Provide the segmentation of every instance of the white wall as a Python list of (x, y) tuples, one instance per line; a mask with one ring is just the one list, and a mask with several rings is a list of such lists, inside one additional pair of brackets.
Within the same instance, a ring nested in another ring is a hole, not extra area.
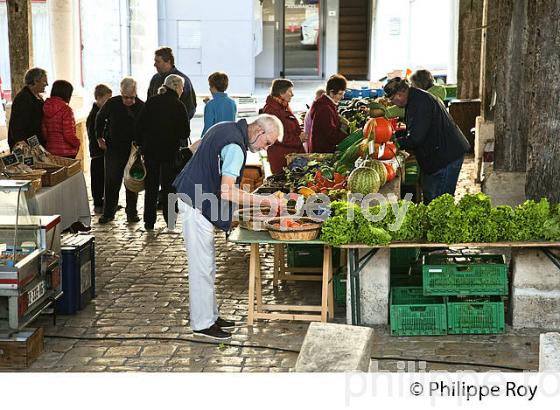
[(81, 1), (81, 15), (83, 54), (82, 67), (85, 93), (84, 97), (85, 103), (93, 100), (93, 88), (100, 83), (105, 83), (113, 89), (114, 96), (119, 93), (119, 84), (122, 77), (128, 73), (128, 56), (122, 52), (127, 49), (128, 40), (121, 35), (121, 12), (119, 1), (111, 0), (98, 0), (94, 1)]
[(338, 43), (339, 9), (339, 0), (326, 0), (326, 8), (325, 12), (326, 16), (325, 39), (325, 44), (324, 51), (325, 55), (324, 62), (324, 70), (325, 78), (328, 79), (333, 74), (338, 73)]
[(420, 68), (447, 71), (451, 66), (453, 50), (452, 44), (455, 40), (456, 25), (452, 24), (454, 10), (452, 6), (456, 0), (445, 1), (437, 0), (377, 0), (377, 11), (373, 29), (374, 39), (371, 44), (371, 79), (375, 80), (384, 76), (392, 70), (409, 68), (413, 70)]
[[(229, 85), (228, 92), (232, 94), (249, 94), (253, 92), (255, 84), (255, 52), (259, 48), (255, 43), (254, 32), (255, 28), (253, 8), (255, 0), (214, 0), (201, 4), (201, 0), (159, 0), (159, 44), (172, 47), (176, 56), (176, 66), (190, 78), (198, 94), (208, 94), (207, 76), (215, 71), (225, 71), (229, 77)], [(200, 34), (199, 43), (192, 34)], [(185, 30), (181, 34), (181, 28)]]

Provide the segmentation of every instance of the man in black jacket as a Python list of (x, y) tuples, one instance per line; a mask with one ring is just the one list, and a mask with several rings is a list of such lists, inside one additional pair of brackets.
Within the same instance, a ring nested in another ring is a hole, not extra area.
[[(106, 102), (97, 115), (95, 124), (97, 139), (100, 147), (105, 150), (105, 185), (103, 214), (98, 221), (102, 224), (112, 221), (116, 212), (118, 204), (119, 192), (123, 181), (124, 171), (130, 155), (132, 143), (134, 139), (135, 123), (140, 111), (144, 104), (136, 95), (136, 81), (130, 77), (126, 77), (121, 81), (120, 88), (121, 95), (113, 97)], [(127, 221), (131, 223), (140, 222), (137, 212), (137, 204), (138, 194), (126, 189), (126, 207)]]
[(89, 141), (89, 149), (91, 161), (90, 164), (91, 190), (94, 206), (94, 212), (98, 214), (103, 212), (104, 184), (104, 158), (105, 152), (98, 144), (95, 128), (95, 123), (96, 117), (101, 108), (112, 96), (112, 91), (106, 84), (99, 84), (95, 87), (94, 94), (95, 101), (89, 114), (86, 121), (87, 132)]
[(11, 149), (17, 142), (24, 141), (35, 135), (39, 138), (40, 142), (45, 145), (42, 137), (41, 126), (43, 114), (43, 107), (44, 101), (41, 95), (45, 91), (45, 87), (48, 85), (47, 72), (41, 68), (35, 67), (28, 70), (25, 74), (24, 79), (25, 85), (19, 93), (15, 97), (12, 104), (8, 133), (8, 143)]
[(413, 150), (422, 172), (423, 199), (425, 204), (446, 193), (454, 195), (464, 156), (470, 150), (470, 145), (443, 105), (438, 99), (427, 92), (410, 86), (407, 80), (398, 77), (390, 80), (384, 88), (385, 95), (393, 104), (405, 109), (406, 132), (397, 138), (400, 148)]
[(158, 94), (158, 90), (164, 83), (166, 77), (170, 74), (175, 74), (181, 76), (184, 80), (185, 83), (183, 91), (179, 98), (186, 108), (189, 120), (193, 118), (196, 111), (196, 95), (190, 80), (186, 75), (178, 70), (175, 66), (174, 56), (171, 48), (167, 47), (163, 47), (155, 50), (154, 63), (154, 67), (156, 68), (157, 72), (152, 78), (149, 85), (147, 97), (151, 97)]

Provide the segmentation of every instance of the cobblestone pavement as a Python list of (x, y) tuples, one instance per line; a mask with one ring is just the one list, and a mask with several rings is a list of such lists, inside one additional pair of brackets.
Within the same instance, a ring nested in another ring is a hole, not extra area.
[[(248, 247), (227, 243), (223, 235), (216, 235), (217, 249), (217, 294), (221, 315), (240, 322), (241, 326), (236, 328), (230, 344), (195, 343), (188, 322), (188, 290), (187, 263), (181, 235), (160, 233), (156, 230), (163, 227), (161, 215), (154, 234), (144, 231), (142, 223), (129, 225), (122, 210), (115, 221), (106, 225), (97, 225), (94, 217), (93, 232), (96, 238), (97, 297), (83, 310), (73, 316), (59, 316), (57, 326), (52, 326), (52, 317), (44, 316), (39, 320), (47, 335), (44, 352), (28, 371), (77, 372), (118, 371), (199, 372), (287, 372), (293, 368), (308, 325), (303, 322), (287, 322), (257, 321), (253, 328), (245, 325), (247, 311)], [(397, 371), (419, 367), (404, 360), (428, 360), (424, 370), (446, 370), (453, 371), (469, 369), (480, 371), (497, 370), (481, 365), (488, 364), (531, 370), (538, 369), (539, 330), (509, 331), (502, 335), (479, 336), (415, 337), (390, 337), (386, 328), (377, 328), (373, 356), (381, 359), (373, 363), (380, 370)], [(263, 247), (265, 265), (263, 295), (267, 302), (292, 302), (304, 304), (319, 304), (320, 288), (317, 282), (283, 283), (276, 292), (272, 286), (272, 266), (271, 249)], [(458, 195), (479, 189), (472, 184), (473, 163), (471, 159), (464, 164)], [(335, 319), (342, 322), (346, 313), (338, 308)]]

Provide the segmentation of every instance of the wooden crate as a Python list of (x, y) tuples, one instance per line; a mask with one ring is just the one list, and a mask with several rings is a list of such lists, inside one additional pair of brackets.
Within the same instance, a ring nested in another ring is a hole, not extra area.
[(40, 356), (44, 349), (44, 332), (42, 327), (35, 329), (24, 329), (14, 334), (10, 338), (0, 336), (0, 368), (23, 369), (27, 368)]
[(249, 188), (250, 193), (260, 186), (261, 186), (264, 180), (264, 172), (261, 165), (247, 165), (244, 169), (240, 185), (242, 189), (247, 184)]

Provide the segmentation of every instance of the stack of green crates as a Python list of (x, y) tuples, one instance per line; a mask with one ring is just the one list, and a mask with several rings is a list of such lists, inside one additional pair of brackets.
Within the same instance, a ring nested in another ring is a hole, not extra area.
[(440, 297), (424, 296), (422, 287), (394, 287), (391, 289), (390, 302), (390, 321), (391, 335), (396, 336), (433, 335), (447, 335), (447, 330), (446, 306), (444, 299)]
[(433, 254), (424, 256), (422, 269), (424, 295), (447, 297), (448, 334), (484, 334), (503, 333), (505, 329), (504, 304), (502, 297), (508, 294), (508, 268), (502, 255), (481, 254), (477, 255)]
[[(390, 320), (391, 334), (397, 336), (462, 334), (488, 334), (503, 333), (505, 329), (504, 307), (503, 296), (508, 294), (508, 268), (502, 255), (479, 254), (475, 255), (465, 255), (453, 253), (439, 253), (427, 254), (421, 257), (410, 249), (391, 249), (391, 277)], [(415, 257), (421, 259), (422, 263), (408, 263)], [(444, 322), (446, 329), (441, 329)]]

